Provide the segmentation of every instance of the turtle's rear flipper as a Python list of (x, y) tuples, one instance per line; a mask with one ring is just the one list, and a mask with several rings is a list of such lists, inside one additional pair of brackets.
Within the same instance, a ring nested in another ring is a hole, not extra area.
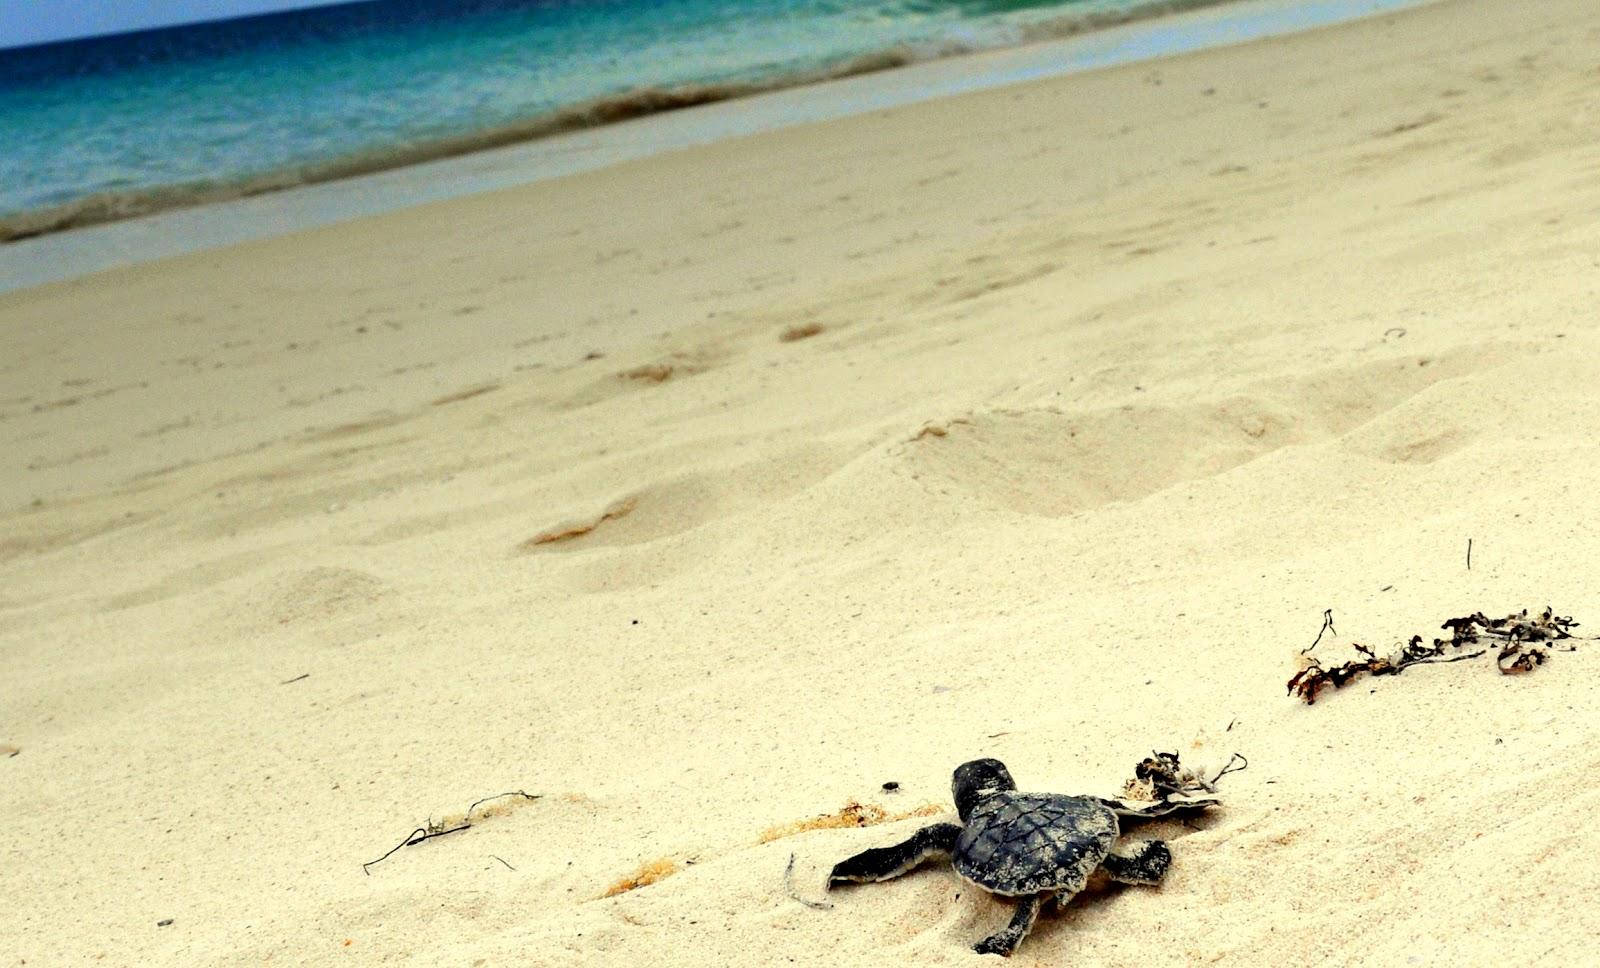
[(1158, 883), (1170, 867), (1172, 857), (1170, 851), (1164, 842), (1157, 840), (1139, 842), (1131, 846), (1137, 848), (1137, 852), (1128, 854), (1109, 853), (1102, 862), (1102, 866), (1113, 880), (1121, 883), (1151, 885)]
[(954, 822), (923, 827), (906, 841), (892, 846), (868, 849), (839, 862), (833, 869), (829, 878), (829, 885), (846, 882), (870, 882), (886, 880), (904, 874), (930, 859), (947, 857), (953, 850), (962, 827)]
[(973, 950), (980, 954), (998, 954), (1009, 957), (1021, 941), (1032, 928), (1038, 916), (1043, 895), (1035, 894), (1017, 898), (1016, 910), (1012, 919), (1006, 928), (974, 945)]

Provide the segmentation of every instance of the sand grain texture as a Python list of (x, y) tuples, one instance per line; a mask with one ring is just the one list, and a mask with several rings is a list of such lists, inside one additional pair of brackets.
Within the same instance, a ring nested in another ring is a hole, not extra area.
[[(1004, 924), (1007, 910), (937, 871), (834, 893), (824, 912), (785, 896), (784, 864), (811, 897), (832, 862), (925, 822), (809, 830), (763, 845), (761, 832), (856, 801), (899, 811), (946, 800), (949, 769), (972, 755), (1002, 756), (1025, 787), (1112, 793), (1152, 747), (1252, 763), (1225, 781), (1226, 807), (1193, 830), (1169, 826), (1176, 864), (1162, 889), (1106, 889), (1041, 922), (1014, 965), (1575, 964), (1593, 956), (1600, 759), (1599, 648), (1581, 647), (1522, 677), (1462, 663), (1351, 686), (1307, 708), (1283, 695), (1294, 657), (1334, 608), (1340, 641), (1397, 642), (1451, 615), (1553, 605), (1600, 629), (1600, 546), (1591, 469), (1599, 459), (1600, 13), (1589, 0), (1445, 0), (1413, 11), (1305, 35), (998, 90), (738, 140), (584, 175), (0, 296), (0, 740), (0, 810), (8, 819), (0, 877), (0, 949), (12, 964), (974, 965), (969, 943)], [(542, 799), (360, 868), (428, 818), (515, 788)], [(603, 899), (607, 887), (665, 857), (673, 876)]]

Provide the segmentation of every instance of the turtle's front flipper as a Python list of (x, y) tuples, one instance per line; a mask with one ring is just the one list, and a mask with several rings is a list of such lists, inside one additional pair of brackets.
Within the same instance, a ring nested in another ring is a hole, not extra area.
[(963, 827), (952, 822), (922, 828), (906, 841), (892, 846), (865, 850), (835, 865), (829, 877), (829, 885), (846, 882), (872, 882), (886, 880), (905, 873), (933, 858), (949, 856)]
[(1040, 893), (1018, 898), (1015, 912), (1011, 921), (1005, 929), (974, 945), (973, 950), (980, 954), (998, 954), (1009, 957), (1021, 941), (1032, 928), (1037, 918), (1043, 897)]
[(1171, 864), (1171, 852), (1163, 841), (1151, 840), (1128, 845), (1135, 850), (1127, 853), (1110, 852), (1102, 862), (1102, 866), (1114, 881), (1131, 884), (1151, 885), (1159, 883)]

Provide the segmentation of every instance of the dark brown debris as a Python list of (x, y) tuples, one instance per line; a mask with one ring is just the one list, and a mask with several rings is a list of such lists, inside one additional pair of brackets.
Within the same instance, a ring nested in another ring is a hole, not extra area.
[[(1435, 638), (1430, 646), (1417, 634), (1398, 652), (1382, 657), (1366, 645), (1351, 643), (1359, 657), (1334, 666), (1325, 666), (1315, 657), (1307, 657), (1306, 665), (1287, 682), (1288, 694), (1298, 696), (1310, 706), (1324, 687), (1340, 688), (1365, 673), (1374, 676), (1397, 675), (1414, 665), (1455, 662), (1477, 658), (1496, 646), (1496, 668), (1504, 675), (1524, 674), (1544, 663), (1553, 647), (1572, 652), (1572, 646), (1531, 645), (1575, 638), (1570, 631), (1579, 624), (1570, 617), (1556, 616), (1550, 607), (1532, 617), (1526, 609), (1499, 619), (1489, 619), (1481, 612), (1447, 620), (1440, 625), (1452, 633), (1449, 639)], [(1324, 613), (1324, 631), (1331, 628), (1331, 610)], [(1472, 645), (1482, 647), (1466, 652)]]
[(1177, 752), (1153, 752), (1135, 765), (1133, 778), (1124, 783), (1123, 797), (1160, 804), (1216, 792), (1216, 784), (1223, 776), (1248, 768), (1248, 762), (1243, 755), (1235, 753), (1219, 772), (1209, 778), (1192, 768), (1183, 766)]
[(619, 374), (622, 378), (649, 383), (663, 383), (672, 378), (677, 369), (670, 363), (652, 363), (643, 365), (624, 371)]
[(1520, 675), (1531, 671), (1536, 666), (1545, 663), (1548, 653), (1544, 650), (1535, 648), (1527, 649), (1518, 644), (1509, 644), (1500, 650), (1496, 659), (1496, 665), (1502, 675)]
[(780, 335), (779, 340), (786, 343), (803, 340), (819, 334), (824, 331), (824, 326), (818, 323), (812, 322), (786, 328)]
[(1178, 752), (1167, 753), (1152, 751), (1152, 755), (1137, 763), (1135, 770), (1135, 780), (1148, 782), (1158, 796), (1168, 796), (1173, 793), (1182, 791), (1188, 778), (1189, 771), (1181, 766)]

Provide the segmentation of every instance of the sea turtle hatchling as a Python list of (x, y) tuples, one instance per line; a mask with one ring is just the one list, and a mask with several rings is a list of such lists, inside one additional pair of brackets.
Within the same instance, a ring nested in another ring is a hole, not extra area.
[(1103, 868), (1114, 881), (1135, 884), (1158, 884), (1172, 862), (1167, 844), (1157, 840), (1135, 841), (1115, 850), (1120, 833), (1119, 816), (1150, 818), (1185, 809), (1201, 809), (1217, 804), (1217, 798), (1185, 791), (1150, 802), (1082, 796), (1019, 792), (1005, 765), (996, 759), (978, 759), (963, 764), (954, 771), (951, 788), (961, 823), (939, 823), (922, 828), (901, 844), (865, 850), (836, 864), (831, 871), (828, 884), (890, 880), (934, 858), (950, 858), (960, 877), (993, 894), (1016, 899), (1016, 912), (1007, 927), (974, 945), (974, 951), (1009, 956), (1034, 924), (1043, 903), (1053, 898), (1058, 906), (1082, 889), (1093, 871)]

